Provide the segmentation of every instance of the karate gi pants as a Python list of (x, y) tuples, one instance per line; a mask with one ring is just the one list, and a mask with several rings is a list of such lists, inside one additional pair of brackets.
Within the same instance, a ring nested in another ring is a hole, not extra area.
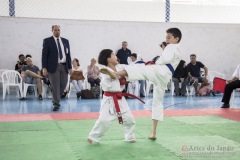
[(164, 113), (163, 112), (163, 97), (167, 88), (167, 85), (170, 80), (172, 76), (172, 74), (168, 67), (166, 65), (162, 65), (156, 64), (156, 65), (136, 66), (130, 66), (125, 68), (126, 72), (127, 72), (128, 76), (126, 77), (128, 81), (141, 80), (148, 80), (152, 82), (153, 82), (154, 87), (153, 88), (153, 94), (152, 113), (152, 119), (162, 121)]
[[(99, 117), (90, 133), (88, 138), (89, 138), (95, 142), (100, 142), (101, 138), (105, 135), (104, 134), (109, 128), (113, 122), (117, 124), (115, 125), (121, 125), (117, 123), (119, 122), (114, 120), (118, 119), (117, 118), (115, 108), (112, 110), (114, 110), (112, 114), (109, 108), (111, 108), (107, 105), (106, 106), (102, 106), (101, 109)], [(130, 108), (123, 113), (122, 114), (123, 121), (122, 128), (123, 128), (125, 141), (135, 140), (135, 136), (133, 132), (135, 127), (135, 120), (130, 110)], [(113, 103), (113, 100), (110, 101)], [(106, 104), (108, 103), (104, 103)], [(120, 106), (120, 103), (119, 104)]]

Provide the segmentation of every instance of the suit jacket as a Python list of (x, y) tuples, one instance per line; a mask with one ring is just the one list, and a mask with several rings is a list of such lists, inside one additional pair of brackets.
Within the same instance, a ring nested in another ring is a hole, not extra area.
[[(47, 38), (43, 40), (42, 58), (42, 68), (46, 68), (49, 73), (53, 73), (56, 71), (58, 63), (58, 50), (57, 45), (55, 41), (53, 36), (48, 38)], [(64, 49), (63, 53), (65, 53), (66, 57), (66, 67), (67, 73), (69, 69), (72, 69), (71, 58), (70, 52), (70, 48), (69, 41), (66, 39), (61, 37), (62, 42), (64, 47)]]

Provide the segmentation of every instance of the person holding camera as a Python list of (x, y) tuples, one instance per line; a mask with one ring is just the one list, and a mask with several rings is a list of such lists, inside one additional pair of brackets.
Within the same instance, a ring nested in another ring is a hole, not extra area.
[(18, 62), (17, 60), (17, 64), (15, 66), (15, 70), (19, 72), (21, 75), (21, 69), (23, 65), (27, 65), (26, 61), (25, 60), (25, 56), (22, 54), (21, 54), (18, 56), (19, 60)]

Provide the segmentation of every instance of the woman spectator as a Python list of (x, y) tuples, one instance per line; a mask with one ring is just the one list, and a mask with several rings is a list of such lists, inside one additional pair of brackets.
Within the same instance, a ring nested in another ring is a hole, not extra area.
[[(173, 75), (172, 80), (174, 84), (174, 89), (175, 87), (174, 91), (177, 97), (178, 96), (185, 96), (186, 92), (186, 86), (188, 82), (187, 76), (188, 78), (186, 67), (186, 62), (183, 60), (181, 60), (175, 71)], [(179, 88), (179, 83), (181, 83), (181, 88)]]
[(96, 59), (94, 58), (91, 59), (91, 64), (88, 66), (87, 71), (87, 75), (88, 81), (91, 85), (91, 88), (95, 86), (96, 85), (100, 86), (98, 85), (100, 85), (100, 80), (99, 76), (100, 74), (98, 66), (96, 66)]
[[(79, 99), (81, 95), (81, 91), (83, 88), (82, 84), (84, 80), (83, 73), (83, 71), (80, 66), (79, 61), (77, 58), (74, 58), (72, 61), (72, 73), (70, 77), (71, 81), (71, 82), (74, 86), (77, 91), (77, 95), (76, 93), (78, 99)], [(75, 73), (78, 72), (80, 73), (82, 78), (78, 79), (73, 79), (74, 71)]]

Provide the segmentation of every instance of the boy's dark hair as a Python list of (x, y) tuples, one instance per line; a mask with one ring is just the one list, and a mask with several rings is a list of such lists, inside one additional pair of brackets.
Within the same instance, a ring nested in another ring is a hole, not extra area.
[(99, 54), (98, 59), (98, 63), (106, 66), (108, 65), (108, 63), (107, 59), (111, 57), (111, 54), (114, 52), (110, 49), (103, 49)]
[(177, 28), (170, 28), (165, 32), (170, 33), (172, 34), (174, 38), (178, 37), (179, 38), (178, 43), (181, 41), (182, 34), (180, 30)]
[(191, 54), (190, 57), (192, 57), (192, 56), (196, 57), (196, 54)]
[(130, 55), (134, 57), (137, 58), (137, 54), (136, 53), (133, 53)]
[(30, 57), (31, 58), (33, 57), (29, 54), (28, 55), (27, 53), (26, 58)]
[(23, 56), (25, 55), (21, 54), (18, 56), (19, 58)]

